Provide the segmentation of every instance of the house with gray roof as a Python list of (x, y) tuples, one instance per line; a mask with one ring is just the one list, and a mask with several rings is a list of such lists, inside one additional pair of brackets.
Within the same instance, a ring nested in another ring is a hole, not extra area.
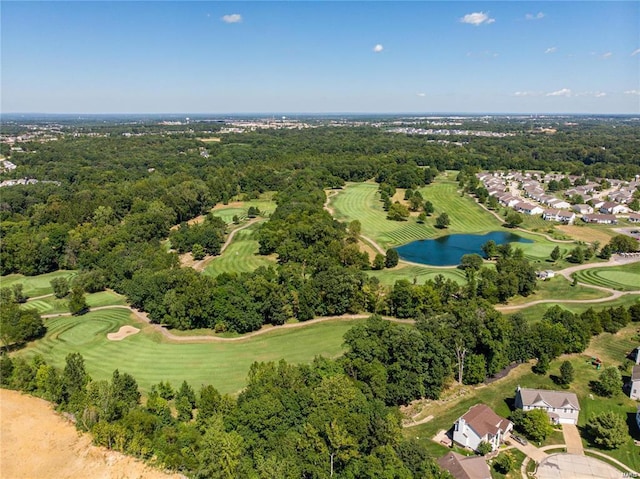
[(580, 408), (576, 393), (538, 389), (531, 389), (518, 387), (516, 391), (515, 402), (515, 407), (522, 410), (527, 411), (535, 409), (541, 409), (545, 411), (553, 423), (558, 424), (577, 424)]
[(629, 395), (631, 399), (640, 400), (640, 364), (635, 364), (632, 370), (631, 378), (629, 388)]

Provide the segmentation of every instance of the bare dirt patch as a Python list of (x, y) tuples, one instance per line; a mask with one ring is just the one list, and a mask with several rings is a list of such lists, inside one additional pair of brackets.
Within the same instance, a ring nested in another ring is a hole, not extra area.
[(105, 448), (93, 446), (89, 435), (79, 433), (71, 423), (54, 412), (48, 402), (13, 391), (0, 389), (0, 473), (3, 478), (12, 479), (74, 479), (81, 478), (104, 479), (185, 479), (181, 474), (170, 474), (154, 469), (135, 459)]
[(127, 325), (122, 327), (115, 333), (111, 333), (107, 334), (107, 339), (114, 341), (119, 341), (124, 339), (127, 337), (137, 333), (141, 330), (132, 326)]
[(596, 241), (599, 241), (602, 246), (609, 242), (613, 235), (610, 231), (582, 226), (568, 225), (556, 225), (556, 229), (576, 240), (583, 241), (589, 243)]

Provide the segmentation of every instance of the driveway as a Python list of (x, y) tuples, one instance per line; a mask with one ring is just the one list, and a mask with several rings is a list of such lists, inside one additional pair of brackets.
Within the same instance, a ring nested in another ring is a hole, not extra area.
[(562, 428), (564, 439), (566, 445), (567, 453), (571, 454), (580, 455), (584, 455), (584, 451), (583, 446), (579, 432), (577, 426), (572, 424), (562, 424)]
[(539, 463), (549, 456), (544, 452), (530, 443), (526, 445), (521, 444), (516, 441), (509, 435), (507, 438), (510, 444), (511, 445), (522, 452), (537, 463)]
[(539, 464), (536, 473), (537, 479), (621, 479), (624, 477), (629, 477), (612, 466), (597, 459), (588, 456), (568, 454), (552, 454)]

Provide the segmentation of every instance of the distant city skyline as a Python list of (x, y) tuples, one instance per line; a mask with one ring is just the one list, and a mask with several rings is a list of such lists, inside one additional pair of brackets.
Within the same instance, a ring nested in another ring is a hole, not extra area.
[(349, 2), (127, 2), (2, 2), (1, 26), (2, 56), (1, 113), (48, 113), (101, 114), (153, 113), (260, 114), (285, 111), (289, 114), (390, 113), (501, 113), (640, 114), (640, 2), (576, 2), (554, 1), (530, 2), (385, 2), (371, 1)]

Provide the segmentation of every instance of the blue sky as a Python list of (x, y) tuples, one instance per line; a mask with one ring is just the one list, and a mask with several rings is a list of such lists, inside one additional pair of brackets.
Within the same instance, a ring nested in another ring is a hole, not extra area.
[(640, 2), (546, 1), (542, 2), (374, 1), (342, 2), (204, 2), (14, 2), (1, 1), (1, 112), (88, 113), (250, 113), (283, 112), (318, 113), (346, 112), (589, 113), (640, 113)]

